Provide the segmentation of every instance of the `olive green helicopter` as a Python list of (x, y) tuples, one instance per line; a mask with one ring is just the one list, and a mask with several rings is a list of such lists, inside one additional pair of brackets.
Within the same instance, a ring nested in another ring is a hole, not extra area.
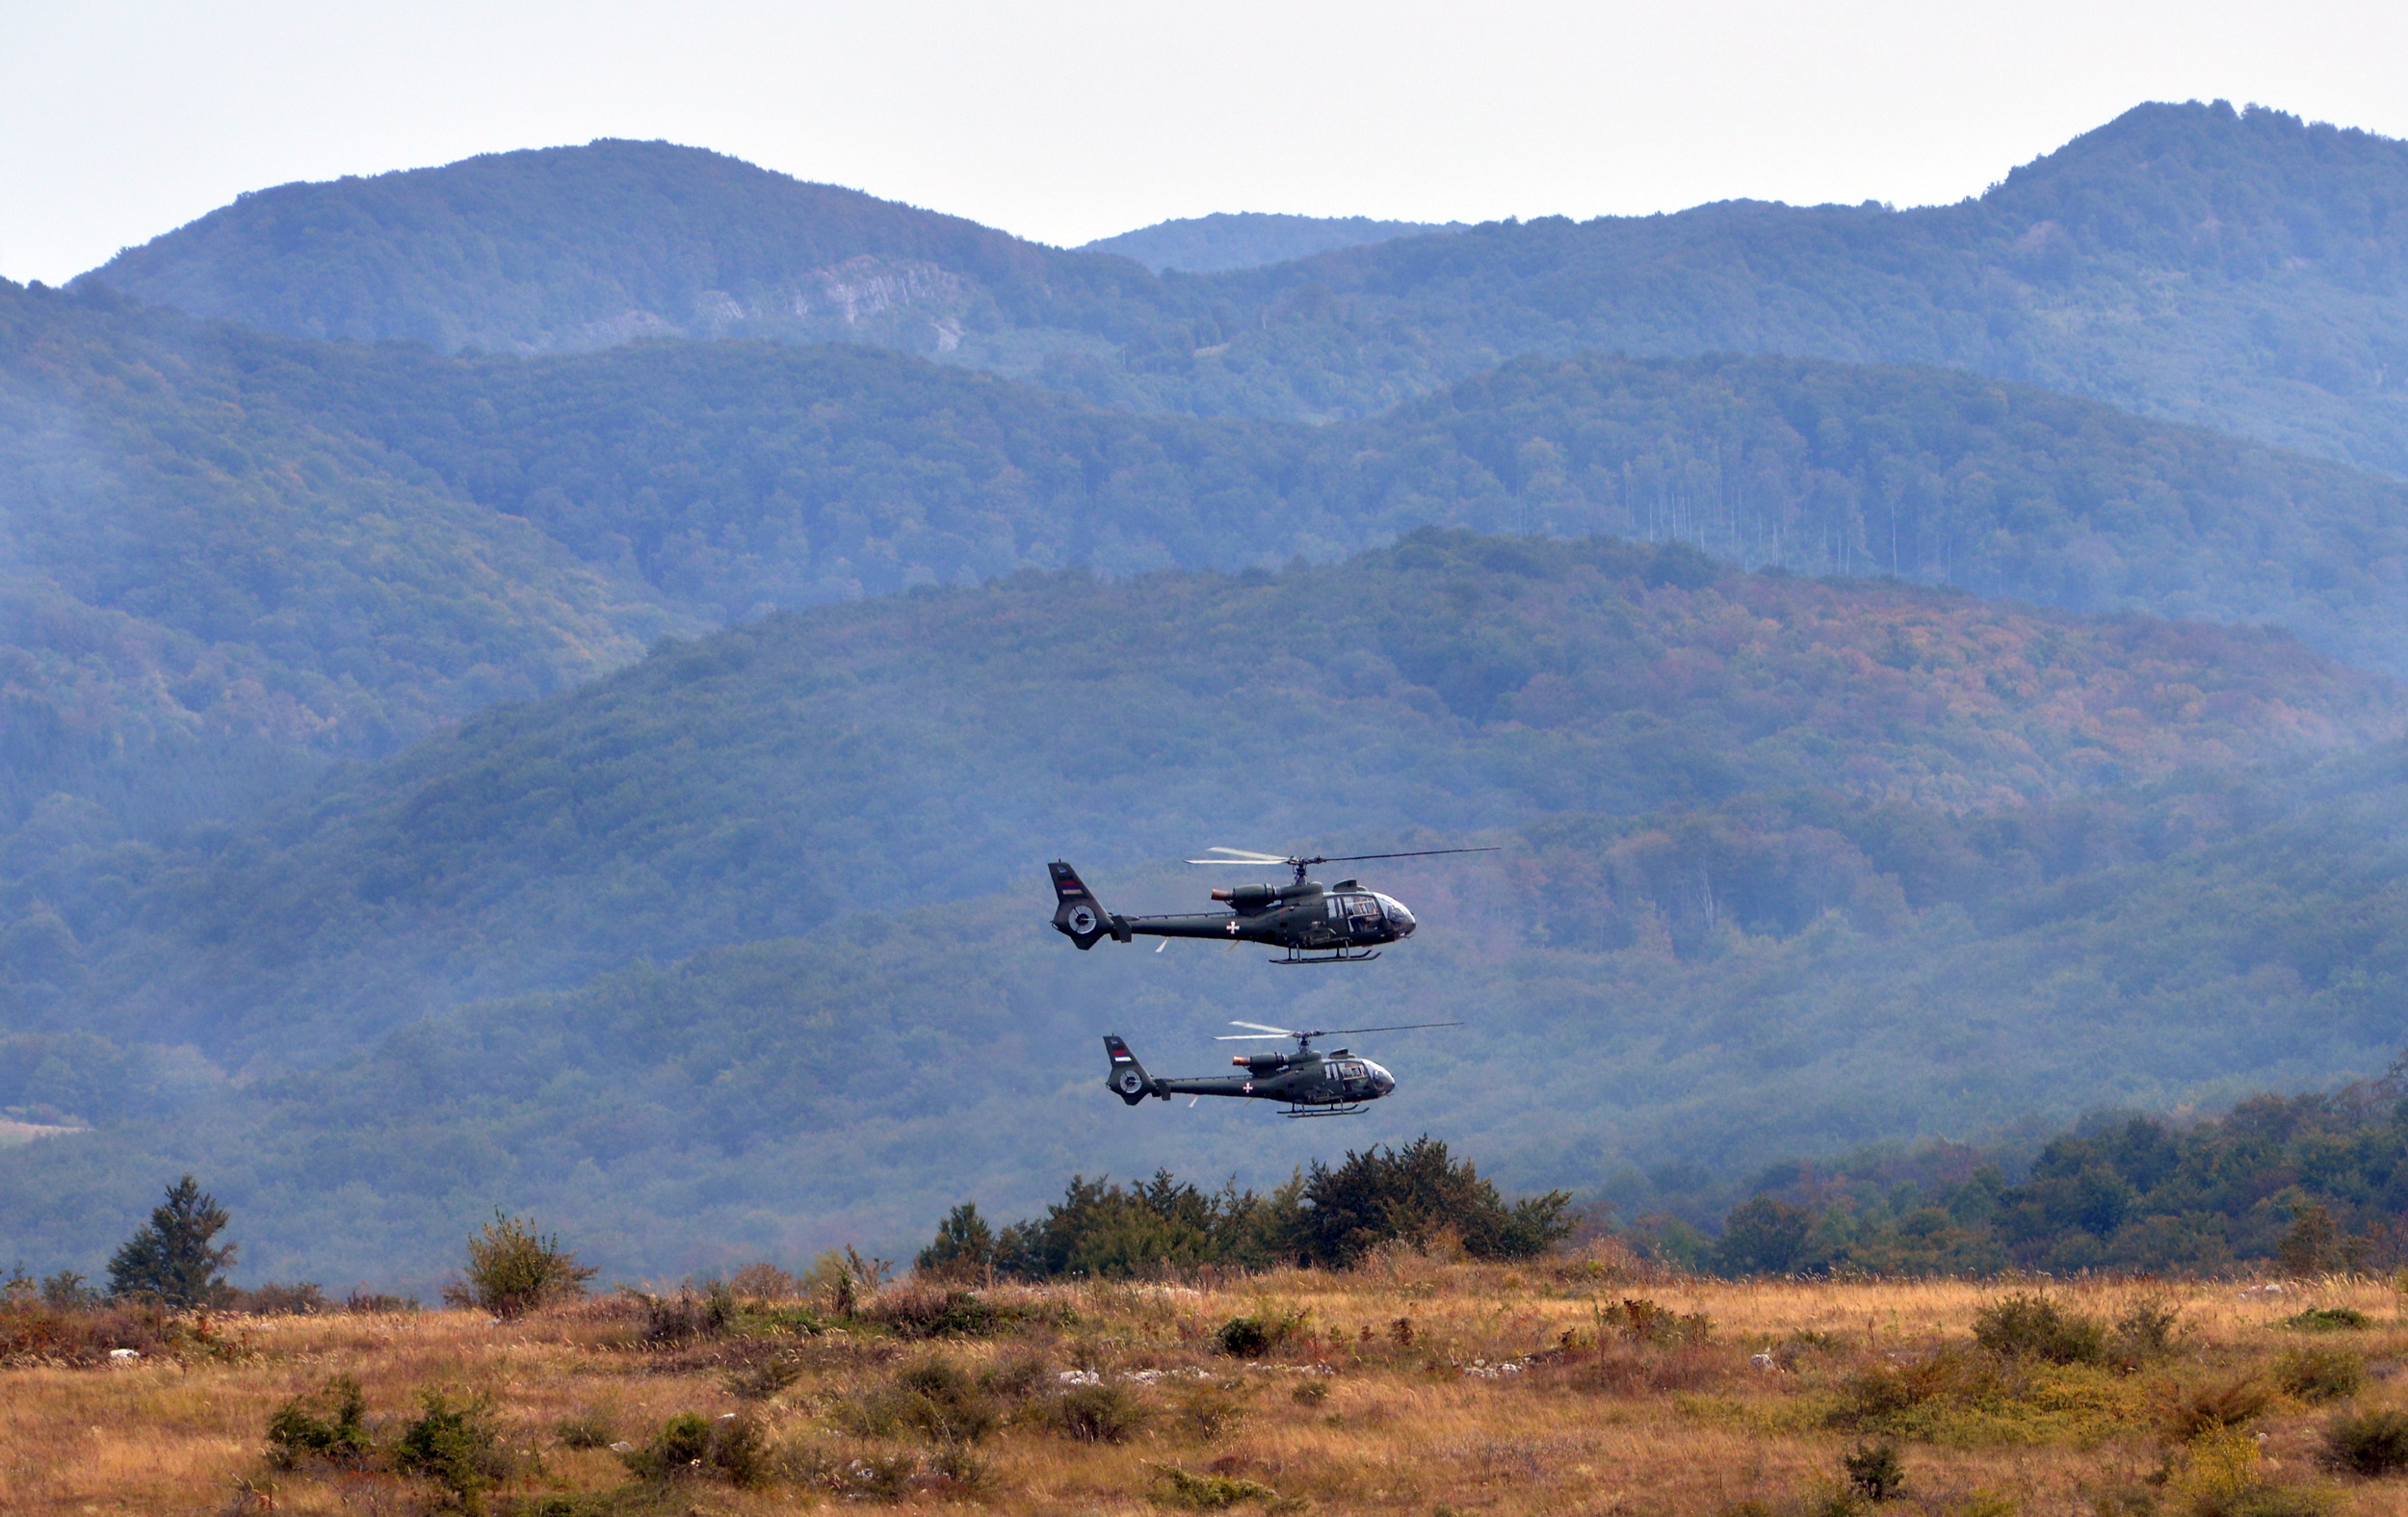
[(1211, 899), (1228, 904), (1228, 911), (1133, 917), (1106, 911), (1070, 864), (1059, 859), (1048, 865), (1058, 902), (1052, 925), (1084, 952), (1104, 936), (1125, 944), (1139, 935), (1177, 938), (1261, 943), (1284, 951), (1273, 964), (1357, 963), (1378, 957), (1381, 948), (1412, 935), (1418, 925), (1413, 913), (1396, 899), (1366, 888), (1350, 877), (1327, 888), (1307, 876), (1312, 865), (1492, 851), (1495, 848), (1460, 848), (1345, 856), (1282, 856), (1243, 850), (1214, 848), (1206, 850), (1221, 857), (1186, 860), (1193, 865), (1293, 870), (1294, 880), (1286, 884), (1266, 882), (1213, 889)]
[(1191, 1108), (1203, 1095), (1287, 1102), (1287, 1118), (1359, 1114), (1397, 1087), (1394, 1076), (1379, 1064), (1343, 1048), (1321, 1052), (1311, 1046), (1314, 1039), (1347, 1034), (1461, 1026), (1457, 1021), (1351, 1029), (1297, 1031), (1235, 1020), (1230, 1024), (1255, 1031), (1221, 1036), (1216, 1040), (1296, 1039), (1296, 1051), (1237, 1055), (1231, 1060), (1243, 1074), (1163, 1079), (1149, 1076), (1119, 1035), (1104, 1036), (1110, 1061), (1107, 1085), (1130, 1107), (1151, 1096), (1165, 1101), (1177, 1094), (1190, 1094)]

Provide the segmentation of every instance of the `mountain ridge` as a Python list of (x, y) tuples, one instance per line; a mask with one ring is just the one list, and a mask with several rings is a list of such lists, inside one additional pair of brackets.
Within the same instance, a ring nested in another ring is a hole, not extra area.
[[(649, 155), (769, 188), (766, 224), (822, 191), (694, 149), (605, 144), (599, 157), (540, 159), (593, 186), (594, 217), (492, 224), (456, 218), (421, 262), (448, 267), (450, 244), (509, 246), (589, 323), (651, 312), (627, 329), (868, 341), (1044, 383), (1123, 409), (1315, 420), (1363, 417), (1515, 356), (1602, 349), (1658, 357), (1728, 351), (1966, 367), (2389, 472), (2408, 475), (2408, 294), (2399, 281), (2408, 243), (2408, 147), (2370, 134), (2305, 123), (2279, 112), (2196, 104), (2141, 106), (2007, 175), (1981, 198), (1913, 210), (1727, 202), (1657, 217), (1486, 223), (1445, 236), (1345, 248), (1269, 268), (1165, 278), (1105, 254), (1060, 251), (865, 197), (859, 223), (883, 229), (821, 250), (880, 260), (875, 309), (822, 301), (796, 282), (835, 265), (761, 252), (740, 195), (717, 202), (690, 247), (663, 247), (659, 228), (623, 221), (637, 203), (683, 221)], [(373, 180), (279, 189), (279, 200), (324, 206), (332, 230), (292, 250), (270, 236), (267, 208), (244, 202), (134, 250), (83, 278), (291, 330), (441, 339), (441, 325), (518, 285), (472, 278), (404, 295), (351, 248), (352, 201), (399, 193)], [(565, 319), (486, 334), (499, 346), (535, 347)], [(419, 316), (344, 326), (397, 300)], [(471, 159), (479, 182), (531, 157)], [(627, 196), (617, 195), (613, 166), (632, 155)], [(666, 291), (648, 306), (628, 292), (650, 281)]]

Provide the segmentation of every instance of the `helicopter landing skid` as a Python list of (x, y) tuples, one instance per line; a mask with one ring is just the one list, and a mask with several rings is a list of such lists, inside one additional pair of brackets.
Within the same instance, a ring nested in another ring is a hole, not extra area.
[(1358, 1103), (1337, 1107), (1314, 1107), (1293, 1106), (1280, 1114), (1289, 1119), (1340, 1116), (1360, 1114), (1368, 1111), (1368, 1105)]
[(1380, 956), (1380, 951), (1374, 950), (1350, 954), (1342, 949), (1326, 955), (1306, 955), (1291, 949), (1284, 957), (1266, 960), (1274, 964), (1320, 964), (1367, 962)]

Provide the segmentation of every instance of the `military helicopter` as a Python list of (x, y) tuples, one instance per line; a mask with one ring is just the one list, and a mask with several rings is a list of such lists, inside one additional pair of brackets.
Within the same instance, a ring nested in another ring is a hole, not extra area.
[(1296, 1052), (1234, 1056), (1232, 1062), (1246, 1073), (1233, 1076), (1159, 1079), (1148, 1076), (1121, 1037), (1107, 1034), (1104, 1039), (1110, 1059), (1107, 1085), (1131, 1107), (1150, 1096), (1165, 1100), (1175, 1094), (1191, 1094), (1191, 1106), (1205, 1095), (1288, 1102), (1290, 1118), (1359, 1114), (1370, 1102), (1390, 1094), (1397, 1085), (1394, 1076), (1377, 1062), (1353, 1057), (1346, 1048), (1318, 1053), (1311, 1046), (1312, 1040), (1332, 1035), (1461, 1026), (1455, 1021), (1359, 1029), (1296, 1031), (1236, 1020), (1230, 1024), (1255, 1031), (1216, 1038), (1223, 1041), (1295, 1038)]
[(1284, 956), (1269, 961), (1279, 964), (1363, 962), (1379, 956), (1380, 946), (1400, 941), (1416, 930), (1416, 918), (1401, 902), (1346, 878), (1328, 889), (1308, 877), (1308, 869), (1317, 864), (1494, 851), (1494, 848), (1445, 849), (1367, 855), (1291, 857), (1215, 847), (1206, 851), (1226, 856), (1186, 861), (1206, 866), (1292, 869), (1295, 876), (1290, 884), (1254, 883), (1212, 890), (1211, 899), (1229, 903), (1231, 911), (1132, 918), (1105, 911), (1069, 863), (1058, 859), (1048, 866), (1059, 902), (1052, 924), (1085, 952), (1104, 935), (1126, 944), (1135, 935), (1264, 943), (1284, 950)]

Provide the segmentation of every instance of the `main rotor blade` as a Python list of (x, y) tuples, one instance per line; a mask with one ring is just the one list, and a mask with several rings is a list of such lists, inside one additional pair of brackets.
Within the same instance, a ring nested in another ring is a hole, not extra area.
[(1390, 1031), (1400, 1031), (1460, 1026), (1467, 1024), (1459, 1020), (1424, 1024), (1393, 1025), (1389, 1026), (1318, 1031), (1309, 1035), (1317, 1038), (1329, 1036)]
[(1328, 856), (1303, 861), (1310, 863), (1348, 862), (1502, 850), (1500, 846), (1449, 849), (1360, 855)]
[(1286, 860), (1269, 859), (1255, 860), (1231, 858), (1227, 859), (1188, 859), (1184, 861), (1191, 865), (1223, 866), (1255, 868), (1287, 867)]
[(1284, 1036), (1297, 1035), (1296, 1031), (1243, 1020), (1232, 1019), (1229, 1024), (1252, 1029), (1260, 1033), (1272, 1033)]
[(1273, 855), (1264, 851), (1214, 846), (1207, 848), (1206, 852), (1230, 855), (1243, 861), (1271, 863), (1284, 863), (1289, 861), (1284, 855)]
[(1241, 1040), (1269, 1040), (1276, 1038), (1284, 1038), (1295, 1034), (1273, 1033), (1249, 1033), (1247, 1034), (1231, 1034), (1216, 1035), (1215, 1040), (1230, 1041)]

